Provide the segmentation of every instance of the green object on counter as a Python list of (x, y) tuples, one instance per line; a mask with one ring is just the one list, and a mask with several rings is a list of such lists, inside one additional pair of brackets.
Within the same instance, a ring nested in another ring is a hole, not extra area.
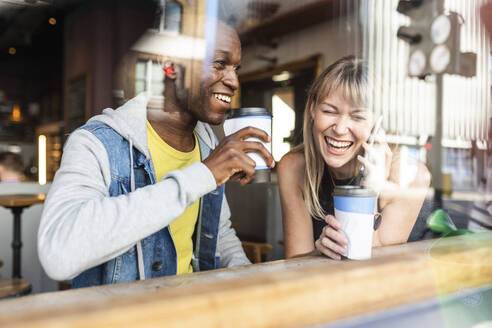
[(471, 234), (475, 232), (470, 230), (464, 229), (457, 229), (455, 225), (452, 221), (448, 214), (442, 209), (438, 209), (433, 212), (427, 219), (426, 223), (427, 223), (428, 228), (435, 232), (440, 232), (442, 237), (455, 236), (462, 235)]

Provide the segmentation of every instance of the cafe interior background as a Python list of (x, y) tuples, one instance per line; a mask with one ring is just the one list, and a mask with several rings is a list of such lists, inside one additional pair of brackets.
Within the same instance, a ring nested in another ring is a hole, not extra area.
[[(264, 107), (272, 112), (273, 155), (276, 161), (301, 141), (302, 115), (310, 83), (323, 69), (342, 56), (353, 54), (366, 59), (373, 81), (370, 105), (382, 117), (389, 144), (400, 149), (402, 160), (402, 184), (408, 183), (415, 171), (416, 160), (424, 161), (432, 172), (433, 182), (409, 241), (436, 237), (425, 225), (425, 219), (436, 206), (444, 208), (459, 228), (485, 224), (487, 212), (479, 209), (484, 200), (487, 169), (487, 138), (490, 127), (490, 43), (477, 12), (483, 0), (440, 0), (446, 11), (459, 13), (451, 28), (453, 35), (447, 43), (450, 58), (471, 58), (471, 65), (433, 75), (432, 59), (426, 65), (418, 58), (409, 62), (409, 53), (420, 47), (428, 52), (426, 41), (412, 43), (398, 35), (399, 26), (411, 24), (412, 18), (397, 11), (399, 0), (238, 0), (234, 1), (198, 0), (157, 0), (160, 8), (151, 27), (142, 21), (145, 14), (139, 1), (39, 0), (1, 0), (0, 8), (0, 151), (10, 151), (22, 155), (27, 181), (19, 184), (0, 183), (0, 193), (47, 193), (60, 162), (64, 143), (69, 133), (106, 107), (115, 108), (140, 92), (149, 93), (151, 108), (159, 109), (163, 102), (163, 85), (162, 58), (168, 58), (185, 68), (185, 83), (190, 83), (193, 73), (198, 71), (202, 61), (196, 51), (206, 43), (204, 28), (207, 19), (216, 16), (235, 25), (242, 42), (242, 67), (239, 74), (240, 90), (233, 100), (234, 107)], [(283, 258), (282, 216), (275, 171), (271, 183), (251, 184), (243, 188), (233, 182), (227, 183), (226, 190), (232, 213), (233, 224), (241, 240), (258, 251), (257, 260), (269, 261)], [(24, 211), (22, 219), (22, 276), (32, 284), (32, 294), (56, 290), (61, 286), (44, 275), (37, 256), (36, 237), (43, 205), (34, 205)], [(0, 276), (9, 277), (12, 270), (12, 214), (8, 209), (0, 208)], [(441, 52), (434, 61), (435, 67), (447, 59)], [(223, 137), (222, 127), (216, 127), (216, 135)], [(423, 20), (426, 29), (430, 29), (431, 22)]]

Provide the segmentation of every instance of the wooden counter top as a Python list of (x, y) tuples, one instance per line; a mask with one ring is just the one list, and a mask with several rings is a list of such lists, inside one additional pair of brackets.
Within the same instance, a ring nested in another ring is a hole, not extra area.
[(43, 327), (64, 326), (87, 327), (130, 326), (141, 327), (165, 324), (166, 327), (215, 327), (220, 326), (229, 327), (302, 326), (323, 323), (434, 298), (471, 287), (492, 285), (492, 233), (483, 233), (472, 236), (463, 236), (438, 240), (425, 241), (375, 249), (372, 259), (367, 261), (333, 261), (323, 257), (308, 257), (158, 279), (36, 295), (0, 302), (0, 327)]

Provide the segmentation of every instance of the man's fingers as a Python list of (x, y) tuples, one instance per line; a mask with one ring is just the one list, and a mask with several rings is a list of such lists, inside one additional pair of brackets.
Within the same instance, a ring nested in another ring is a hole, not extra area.
[(243, 176), (240, 180), (240, 184), (243, 186), (247, 184), (253, 179), (255, 172), (254, 166), (253, 168), (249, 167), (244, 171), (243, 172)]
[(242, 143), (243, 151), (246, 152), (255, 152), (260, 153), (260, 155), (264, 158), (266, 163), (271, 167), (274, 167), (275, 163), (271, 154), (270, 153), (264, 146), (261, 142), (251, 141), (245, 141)]
[(239, 155), (234, 165), (236, 171), (240, 171), (238, 173), (234, 173), (236, 174), (240, 173), (241, 175), (239, 178), (240, 182), (243, 186), (251, 181), (254, 175), (255, 171), (255, 162), (249, 157), (243, 153)]
[(256, 167), (256, 162), (251, 158), (244, 153), (240, 153), (239, 158), (240, 156), (241, 160), (244, 164), (246, 166), (252, 170), (254, 173), (255, 165)]
[(233, 170), (235, 173), (231, 175), (230, 174), (229, 180), (234, 181), (239, 180), (240, 184), (243, 186), (247, 184), (251, 181), (253, 177), (255, 172), (254, 167), (252, 167), (245, 162), (241, 161), (243, 163), (239, 164), (236, 162), (235, 168), (236, 166), (237, 168)]
[(244, 128), (233, 134), (230, 136), (234, 136), (238, 138), (242, 141), (249, 138), (253, 137), (258, 138), (267, 143), (271, 141), (270, 136), (264, 131), (260, 129), (253, 127), (249, 126), (249, 127)]
[(245, 177), (245, 173), (241, 171), (242, 172), (238, 172), (232, 175), (230, 178), (231, 181), (235, 181), (240, 179), (244, 177)]
[(243, 186), (247, 185), (251, 180), (252, 180), (253, 176), (249, 176), (245, 175), (240, 179), (240, 185)]
[(266, 163), (271, 167), (275, 167), (275, 162), (271, 154), (267, 149), (262, 142), (250, 140), (249, 142), (244, 139), (253, 138), (270, 142), (270, 138), (266, 132), (256, 128), (250, 127), (246, 127), (233, 134), (230, 135), (223, 139), (211, 154), (204, 162), (212, 171), (216, 180), (220, 182), (229, 180), (239, 180), (242, 186), (248, 183), (254, 178), (256, 162), (246, 153), (256, 153), (263, 157)]

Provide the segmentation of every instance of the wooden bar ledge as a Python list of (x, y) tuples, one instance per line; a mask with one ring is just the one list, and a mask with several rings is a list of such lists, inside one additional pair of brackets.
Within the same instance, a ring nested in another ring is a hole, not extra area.
[(372, 313), (425, 300), (435, 300), (450, 293), (475, 287), (492, 286), (492, 232), (480, 234), (425, 241), (375, 249), (372, 260), (362, 261), (333, 261), (321, 256), (300, 258), (193, 274), (155, 279), (145, 281), (28, 296), (17, 300), (0, 302), (0, 327), (91, 327), (154, 326), (162, 324), (168, 327), (281, 327), (304, 326), (327, 323), (364, 314)]

